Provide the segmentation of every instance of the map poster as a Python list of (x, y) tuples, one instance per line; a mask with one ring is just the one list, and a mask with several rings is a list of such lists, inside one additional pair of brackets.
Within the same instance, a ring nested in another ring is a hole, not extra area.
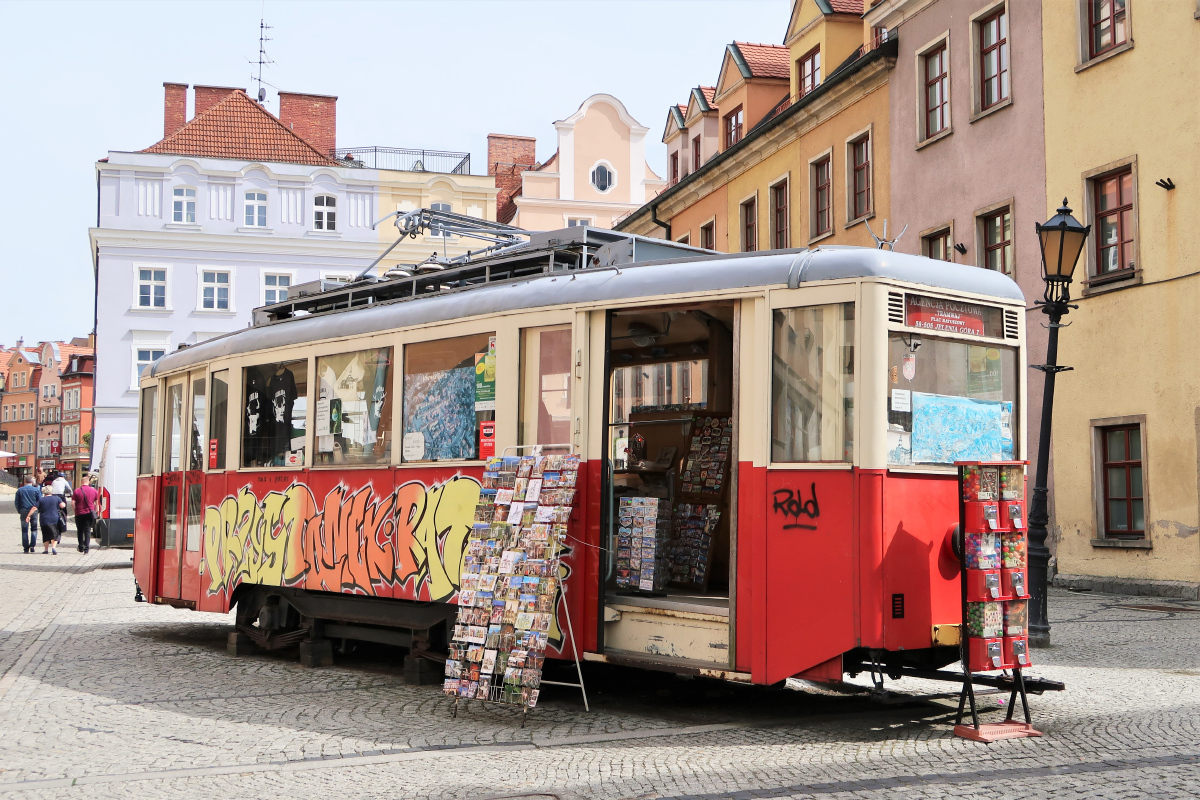
[(994, 461), (1012, 457), (1011, 427), (1005, 424), (1006, 409), (1011, 416), (1011, 404), (963, 397), (912, 392), (912, 413), (911, 458), (913, 463), (951, 464), (957, 461)]

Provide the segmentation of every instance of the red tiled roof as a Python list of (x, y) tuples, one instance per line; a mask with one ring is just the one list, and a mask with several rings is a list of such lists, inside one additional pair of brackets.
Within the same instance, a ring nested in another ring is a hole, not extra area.
[(709, 105), (713, 105), (715, 97), (715, 87), (703, 87), (698, 87), (702, 93), (706, 101)]
[(843, 13), (859, 15), (861, 16), (864, 12), (864, 5), (862, 0), (829, 0), (830, 5), (835, 13)]
[(786, 46), (738, 42), (734, 42), (741, 53), (753, 77), (782, 78), (790, 78), (790, 49)]
[(274, 116), (253, 101), (241, 89), (235, 89), (216, 105), (195, 117), (181, 128), (142, 152), (148, 152), (223, 158), (248, 161), (263, 161), (335, 166), (339, 163), (322, 153), (301, 137), (286, 127)]

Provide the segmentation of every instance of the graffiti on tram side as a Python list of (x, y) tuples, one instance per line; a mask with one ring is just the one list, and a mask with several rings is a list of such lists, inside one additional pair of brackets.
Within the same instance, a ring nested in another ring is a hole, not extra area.
[[(419, 481), (407, 482), (386, 495), (377, 494), (370, 483), (354, 491), (340, 483), (319, 504), (308, 485), (297, 481), (281, 491), (270, 491), (259, 500), (248, 486), (205, 510), (203, 526), (204, 544), (200, 574), (208, 576), (207, 594), (231, 593), (241, 583), (272, 585), (375, 596), (401, 596), (413, 599), (449, 600), (460, 587), (463, 558), (480, 493), (480, 484), (467, 476), (459, 476), (428, 486)], [(559, 650), (564, 638), (557, 622), (558, 600), (547, 639)], [(560, 565), (560, 588), (571, 571), (565, 563)], [(572, 551), (564, 547), (564, 558)]]
[(473, 478), (458, 476), (430, 487), (419, 481), (407, 482), (386, 495), (377, 494), (370, 484), (353, 491), (343, 484), (332, 489), (319, 504), (307, 484), (296, 482), (281, 491), (271, 491), (258, 500), (248, 486), (205, 510), (202, 572), (208, 576), (207, 592), (212, 595), (249, 583), (371, 595), (390, 595), (389, 588), (404, 590), (404, 595), (417, 599), (425, 588), (429, 600), (446, 601), (456, 592), (460, 581), (462, 559), (481, 487)]

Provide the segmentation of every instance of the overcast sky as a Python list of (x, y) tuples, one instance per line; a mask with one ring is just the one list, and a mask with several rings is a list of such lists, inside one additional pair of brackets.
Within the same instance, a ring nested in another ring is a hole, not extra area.
[[(473, 172), (485, 171), (488, 132), (536, 135), (540, 160), (555, 151), (553, 121), (568, 117), (588, 95), (612, 93), (648, 128), (650, 166), (664, 175), (666, 153), (660, 139), (669, 103), (685, 101), (688, 87), (715, 83), (725, 43), (734, 40), (781, 43), (787, 22), (789, 0), (636, 0), (512, 2), (289, 2), (0, 2), (0, 110), (0, 149), (4, 154), (0, 217), (0, 345), (86, 335), (93, 326), (93, 280), (87, 230), (96, 223), (95, 162), (110, 150), (138, 150), (157, 142), (163, 133), (163, 81), (253, 88), (249, 61), (257, 59), (259, 17), (272, 26), (266, 81), (278, 89), (338, 95), (338, 145), (424, 148), (471, 152)], [(267, 108), (277, 113), (276, 90), (268, 88)]]

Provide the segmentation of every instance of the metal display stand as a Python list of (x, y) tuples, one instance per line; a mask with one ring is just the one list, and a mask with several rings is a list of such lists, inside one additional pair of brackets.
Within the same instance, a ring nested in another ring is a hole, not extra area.
[[(559, 580), (558, 589), (561, 594), (562, 605), (567, 625), (567, 636), (569, 640), (576, 669), (577, 683), (540, 679), (539, 685), (553, 685), (580, 689), (585, 711), (590, 711), (582, 673), (581, 663), (570, 614), (566, 582)], [(522, 450), (532, 450), (531, 455), (538, 456), (546, 449), (564, 449), (569, 453), (574, 454), (574, 445), (564, 444), (530, 445), (517, 445), (506, 447), (502, 452), (502, 456), (519, 455)], [(555, 540), (553, 561), (556, 567), (561, 561), (563, 541)], [(456, 718), (460, 701), (469, 701), (474, 698), (456, 695), (452, 711), (452, 718)], [(524, 729), (530, 706), (527, 702), (522, 702), (522, 727)], [(486, 705), (490, 700), (480, 699)], [(576, 503), (571, 502), (572, 510)], [(553, 570), (557, 575), (557, 567)], [(578, 492), (578, 482), (575, 488)]]
[[(972, 635), (972, 626), (985, 625), (985, 612), (972, 613), (971, 606), (984, 607), (990, 604), (1024, 602), (1027, 615), (1028, 605), (1025, 575), (1028, 545), (1024, 517), (1024, 462), (1004, 461), (1000, 462), (958, 462), (959, 527), (955, 532), (955, 549), (960, 559), (960, 587), (962, 622), (959, 640), (963, 677), (954, 730), (956, 736), (985, 743), (1012, 738), (1041, 737), (1041, 733), (1033, 728), (1022, 667), (1028, 664), (1027, 621), (1022, 635), (1005, 638), (1010, 632), (1002, 613), (1000, 636), (989, 636), (987, 627), (975, 629), (984, 636)], [(980, 723), (972, 672), (985, 672), (1011, 668), (1013, 681), (1004, 722)], [(989, 536), (1008, 537), (1013, 549), (1002, 546), (995, 548), (996, 564), (988, 563), (989, 553), (972, 552), (971, 537)], [(1003, 491), (1000, 475), (1004, 469), (1020, 469), (1022, 474), (1019, 492), (1014, 498), (1003, 496), (1018, 490)], [(1005, 558), (1020, 549), (1020, 569), (1004, 570)], [(979, 475), (990, 473), (994, 478), (994, 491), (979, 490)], [(1022, 704), (1024, 723), (1013, 720), (1018, 695)], [(962, 724), (969, 703), (970, 724)], [(1014, 650), (1022, 662), (1008, 661)], [(1000, 579), (1004, 571), (1011, 573), (1004, 582)], [(969, 478), (975, 475), (974, 486)]]

